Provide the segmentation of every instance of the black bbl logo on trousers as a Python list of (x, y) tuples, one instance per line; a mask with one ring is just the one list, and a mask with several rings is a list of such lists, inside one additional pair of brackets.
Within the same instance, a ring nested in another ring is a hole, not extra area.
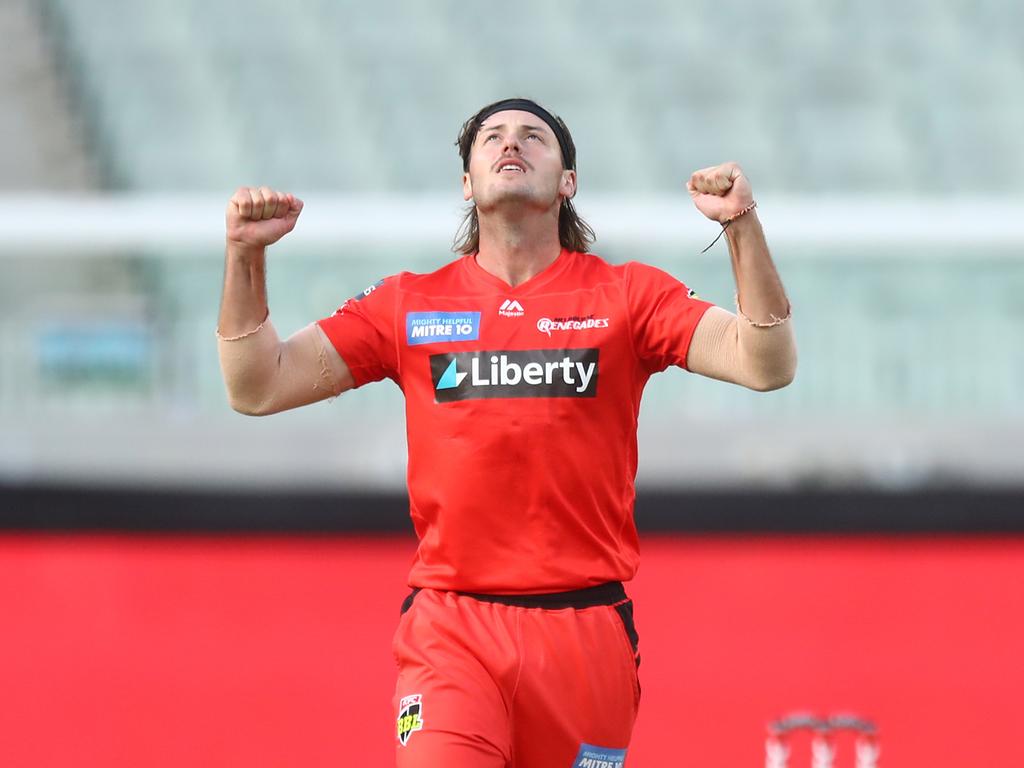
[(579, 349), (551, 349), (504, 351), (480, 351), (439, 354), (430, 356), (431, 375), (435, 393), (435, 402), (442, 403), (469, 399), (494, 398), (595, 397), (597, 392), (599, 350), (595, 348)]
[(422, 694), (414, 694), (401, 698), (396, 727), (396, 734), (400, 744), (406, 746), (413, 732), (423, 730)]

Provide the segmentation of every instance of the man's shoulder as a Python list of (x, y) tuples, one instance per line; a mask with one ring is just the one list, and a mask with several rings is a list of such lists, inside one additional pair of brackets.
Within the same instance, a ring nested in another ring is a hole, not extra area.
[(613, 264), (601, 255), (591, 252), (569, 252), (572, 262), (566, 272), (566, 277), (574, 281), (583, 281), (589, 283), (600, 283), (621, 281), (623, 276), (622, 264)]
[(574, 254), (576, 262), (568, 274), (571, 280), (591, 285), (613, 283), (623, 286), (626, 291), (638, 285), (659, 284), (677, 281), (672, 275), (660, 268), (644, 262), (633, 259), (614, 263), (597, 254), (588, 252)]
[(672, 274), (661, 268), (645, 262), (636, 260), (630, 260), (614, 266), (622, 279), (632, 284), (653, 282), (658, 283), (679, 281)]
[(465, 256), (460, 256), (429, 272), (418, 272), (404, 271), (393, 276), (395, 286), (401, 291), (407, 293), (424, 293), (428, 294), (449, 291), (461, 284), (461, 273)]

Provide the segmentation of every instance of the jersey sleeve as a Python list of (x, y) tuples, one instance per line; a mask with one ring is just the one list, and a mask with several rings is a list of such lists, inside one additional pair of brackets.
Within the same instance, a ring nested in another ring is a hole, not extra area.
[(398, 276), (394, 275), (377, 282), (344, 303), (333, 315), (319, 320), (318, 324), (350, 370), (356, 386), (388, 378), (399, 381), (395, 321), (398, 297)]
[(625, 264), (626, 293), (636, 355), (653, 372), (664, 371), (670, 364), (686, 368), (687, 355), (694, 331), (702, 316), (713, 304), (701, 299), (682, 282), (660, 269), (637, 262)]

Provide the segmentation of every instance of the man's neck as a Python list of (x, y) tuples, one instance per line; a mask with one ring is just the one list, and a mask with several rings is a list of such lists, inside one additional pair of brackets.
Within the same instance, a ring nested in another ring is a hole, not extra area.
[(480, 246), (476, 258), (478, 264), (487, 272), (514, 287), (525, 282), (541, 272), (556, 260), (561, 250), (556, 212), (554, 219), (548, 215), (523, 217), (515, 220), (496, 214), (479, 217)]

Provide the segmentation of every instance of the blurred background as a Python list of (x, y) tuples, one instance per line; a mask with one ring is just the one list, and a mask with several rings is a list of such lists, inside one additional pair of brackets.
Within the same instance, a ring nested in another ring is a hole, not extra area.
[(718, 230), (691, 206), (683, 185), (692, 170), (736, 159), (751, 179), (772, 252), (792, 303), (801, 363), (792, 386), (763, 395), (673, 370), (651, 380), (641, 412), (637, 517), (646, 546), (634, 592), (644, 652), (644, 700), (629, 765), (757, 765), (766, 722), (793, 709), (855, 710), (880, 722), (883, 765), (983, 764), (1024, 759), (1024, 747), (1008, 738), (1018, 721), (1024, 598), (1024, 221), (1020, 180), (1024, 175), (1024, 10), (1012, 0), (700, 2), (524, 1), (508, 7), (448, 2), (311, 0), (0, 0), (0, 608), (1, 764), (6, 765), (387, 765), (392, 761), (390, 640), (414, 543), (406, 514), (403, 400), (390, 381), (267, 420), (238, 416), (227, 407), (213, 339), (221, 285), (224, 205), (236, 186), (266, 184), (298, 194), (307, 204), (295, 231), (269, 252), (269, 300), (282, 335), (325, 315), (380, 276), (444, 265), (463, 209), (455, 139), (462, 122), (487, 102), (521, 94), (565, 118), (579, 150), (579, 210), (599, 235), (593, 251), (616, 263), (636, 258), (671, 271), (707, 300), (733, 309), (733, 280), (724, 241), (700, 255)]

